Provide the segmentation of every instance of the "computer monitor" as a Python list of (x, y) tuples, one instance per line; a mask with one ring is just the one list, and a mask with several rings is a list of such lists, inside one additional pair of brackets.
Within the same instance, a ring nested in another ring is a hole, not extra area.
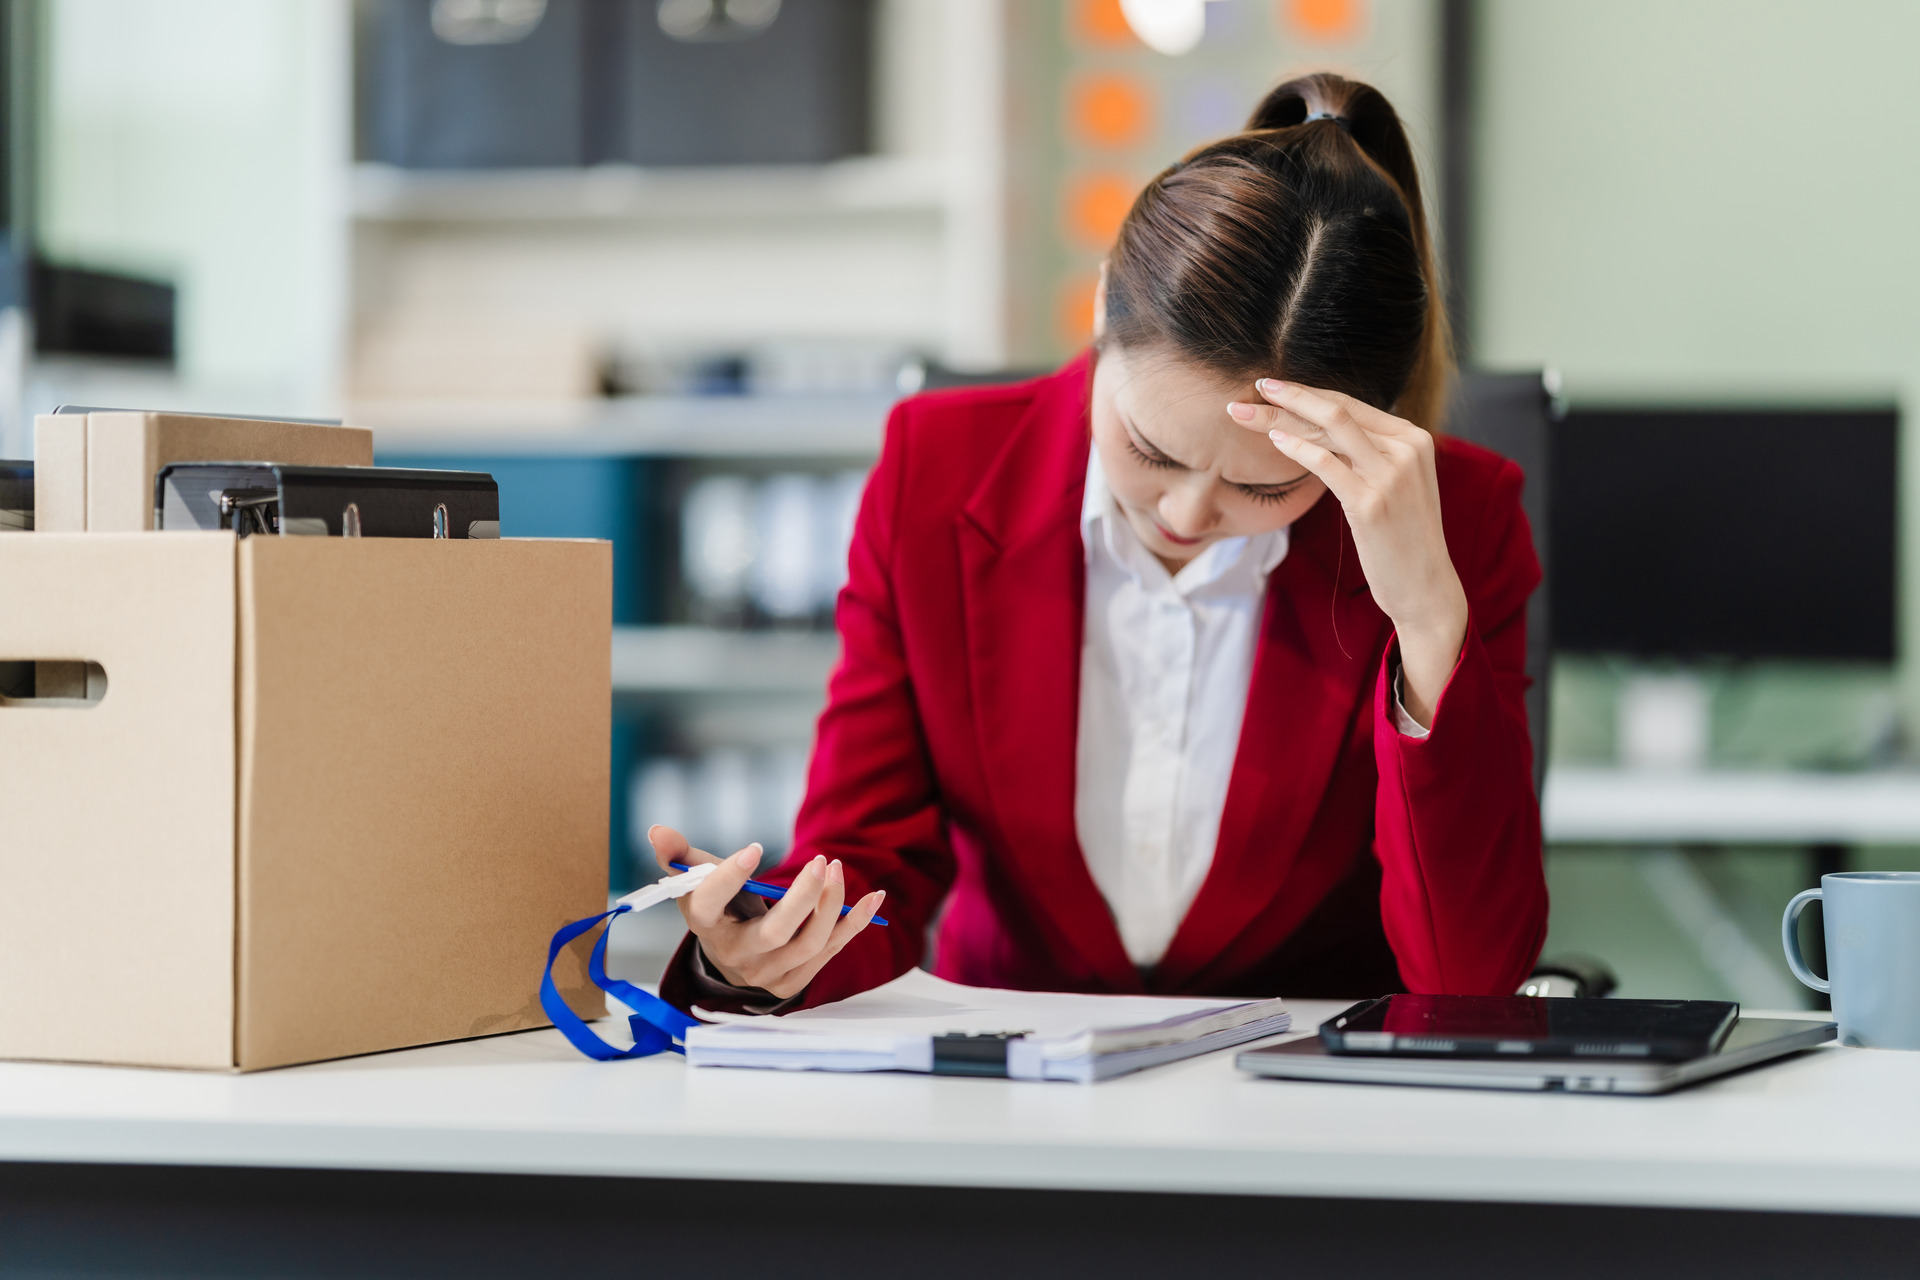
[(1551, 472), (1552, 617), (1555, 646), (1562, 652), (1676, 659), (1713, 658), (1890, 661), (1895, 657), (1898, 417), (1895, 410), (1575, 409), (1555, 428)]

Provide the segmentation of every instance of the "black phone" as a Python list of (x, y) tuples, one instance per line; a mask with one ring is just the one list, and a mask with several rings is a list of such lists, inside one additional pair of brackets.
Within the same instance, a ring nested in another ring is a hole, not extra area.
[(1361, 1002), (1321, 1025), (1318, 1036), (1329, 1051), (1336, 1054), (1435, 1057), (1632, 1059), (1682, 1062), (1716, 1052), (1738, 1018), (1739, 1006), (1731, 1001), (1604, 999), (1399, 994)]

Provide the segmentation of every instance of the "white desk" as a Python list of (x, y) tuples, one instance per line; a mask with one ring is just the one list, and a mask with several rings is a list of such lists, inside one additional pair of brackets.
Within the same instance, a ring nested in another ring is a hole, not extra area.
[(1920, 772), (1816, 773), (1807, 772), (1714, 770), (1661, 772), (1589, 767), (1555, 767), (1548, 771), (1542, 799), (1543, 829), (1549, 843), (1732, 843), (1830, 845), (1920, 842)]
[[(443, 1171), (976, 1187), (1796, 1210), (1920, 1215), (1920, 1054), (1830, 1049), (1664, 1098), (1544, 1095), (1288, 1083), (1241, 1076), (1225, 1053), (1091, 1087), (902, 1075), (793, 1074), (688, 1068), (676, 1057), (597, 1065), (578, 1056), (552, 1031), (543, 1031), (245, 1076), (0, 1063), (0, 1161)], [(1298, 1002), (1297, 1024), (1310, 1029), (1338, 1006)]]

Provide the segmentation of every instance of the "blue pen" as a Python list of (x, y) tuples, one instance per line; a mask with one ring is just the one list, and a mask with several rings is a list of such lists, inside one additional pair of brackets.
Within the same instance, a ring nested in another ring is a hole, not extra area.
[[(785, 888), (750, 879), (743, 885), (743, 891), (766, 899), (777, 900), (784, 898), (789, 890)], [(676, 861), (669, 864), (675, 871), (686, 872), (692, 870), (690, 866)], [(885, 919), (876, 915), (871, 918), (871, 923), (887, 927), (889, 922)], [(852, 905), (842, 905), (839, 914), (844, 917), (852, 911)]]

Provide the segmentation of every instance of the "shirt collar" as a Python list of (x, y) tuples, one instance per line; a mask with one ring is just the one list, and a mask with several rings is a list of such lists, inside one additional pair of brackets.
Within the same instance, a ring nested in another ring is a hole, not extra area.
[(1177, 587), (1193, 587), (1217, 580), (1245, 561), (1249, 566), (1256, 582), (1263, 582), (1286, 556), (1290, 542), (1290, 526), (1256, 535), (1225, 539), (1212, 544), (1170, 580), (1159, 560), (1147, 551), (1120, 512), (1104, 473), (1096, 447), (1090, 446), (1080, 525), (1083, 544), (1090, 555), (1097, 546), (1137, 580), (1154, 581), (1168, 580)]

